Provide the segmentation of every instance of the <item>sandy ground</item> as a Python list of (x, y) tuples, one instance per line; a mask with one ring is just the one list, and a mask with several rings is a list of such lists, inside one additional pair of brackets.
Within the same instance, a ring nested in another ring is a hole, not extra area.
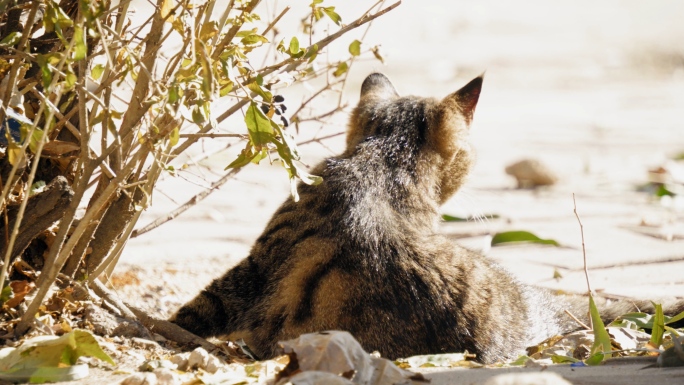
[[(386, 65), (376, 61), (358, 62), (353, 69), (345, 98), (351, 106), (357, 101), (360, 82), (371, 71), (382, 71), (392, 79), (400, 92), (441, 97), (486, 70), (486, 80), (472, 131), (472, 142), (478, 153), (478, 162), (462, 192), (444, 206), (443, 212), (457, 215), (496, 214), (502, 218), (478, 223), (443, 225), (445, 233), (468, 233), (484, 235), (507, 229), (525, 230), (560, 242), (565, 248), (531, 246), (494, 248), (487, 253), (517, 274), (523, 281), (575, 291), (584, 291), (580, 232), (573, 211), (572, 193), (576, 193), (577, 209), (583, 220), (588, 260), (596, 289), (615, 294), (647, 296), (684, 296), (684, 257), (681, 240), (668, 241), (630, 231), (643, 221), (668, 226), (674, 234), (681, 233), (683, 204), (678, 200), (659, 201), (635, 188), (647, 181), (647, 170), (664, 164), (669, 157), (684, 150), (681, 115), (684, 110), (684, 52), (680, 43), (684, 37), (684, 3), (658, 0), (647, 5), (639, 1), (601, 2), (600, 6), (588, 1), (553, 3), (530, 0), (509, 5), (491, 1), (434, 1), (427, 5), (409, 0), (374, 24), (365, 41), (382, 44)], [(289, 192), (286, 173), (277, 166), (249, 166), (232, 181), (174, 221), (129, 242), (117, 271), (123, 272), (133, 267), (166, 274), (163, 286), (171, 289), (169, 301), (177, 304), (189, 298), (206, 283), (245, 256), (271, 214)], [(558, 185), (539, 191), (515, 190), (515, 181), (504, 173), (505, 165), (522, 158), (538, 158), (561, 177)], [(187, 180), (200, 180), (191, 171), (176, 178), (168, 177), (161, 183), (153, 205), (140, 219), (141, 226), (176, 207), (202, 188)], [(308, 165), (343, 148), (342, 137), (317, 145), (302, 146), (303, 158)], [(209, 172), (219, 172), (232, 155), (220, 154), (208, 160)], [(343, 130), (346, 118), (344, 113), (322, 130), (322, 135)], [(471, 248), (486, 249), (487, 236), (460, 240)], [(360, 12), (350, 5), (340, 4), (340, 14)], [(552, 280), (554, 268), (565, 278)], [(168, 314), (173, 308), (159, 308), (160, 314)]]
[[(660, 200), (636, 188), (648, 181), (648, 170), (665, 164), (671, 156), (684, 151), (682, 114), (684, 110), (684, 4), (680, 1), (555, 1), (529, 0), (505, 3), (491, 0), (408, 2), (375, 23), (365, 41), (382, 44), (386, 65), (371, 61), (355, 64), (345, 98), (351, 106), (357, 101), (360, 82), (372, 70), (387, 73), (401, 93), (442, 97), (486, 70), (485, 82), (472, 131), (472, 144), (478, 151), (478, 163), (462, 192), (444, 206), (443, 212), (456, 215), (497, 214), (500, 219), (463, 224), (443, 224), (443, 231), (469, 247), (482, 249), (526, 282), (576, 292), (585, 291), (580, 232), (573, 210), (573, 192), (584, 227), (587, 255), (594, 290), (610, 294), (652, 298), (684, 296), (684, 239), (670, 241), (635, 231), (644, 220), (673, 235), (682, 234), (684, 204), (678, 199)], [(229, 183), (177, 219), (128, 243), (116, 272), (130, 277), (134, 285), (119, 285), (118, 292), (130, 299), (165, 317), (245, 255), (274, 210), (290, 191), (286, 174), (279, 166), (249, 166)], [(189, 172), (181, 177), (166, 177), (154, 199), (154, 205), (142, 215), (141, 227), (182, 203), (202, 188), (186, 179), (198, 180)], [(561, 181), (553, 187), (535, 191), (515, 189), (515, 181), (504, 173), (505, 166), (522, 158), (537, 158), (558, 174)], [(555, 239), (565, 247), (515, 246), (488, 248), (486, 237), (499, 230), (530, 230), (541, 237)], [(300, 148), (308, 165), (342, 149), (342, 138)], [(231, 160), (228, 155), (217, 155), (207, 162), (210, 172), (218, 172)], [(346, 118), (344, 113), (321, 133), (343, 131)], [(339, 2), (339, 13), (359, 13), (358, 4)], [(302, 97), (294, 92), (285, 98)], [(554, 270), (563, 277), (554, 280)]]

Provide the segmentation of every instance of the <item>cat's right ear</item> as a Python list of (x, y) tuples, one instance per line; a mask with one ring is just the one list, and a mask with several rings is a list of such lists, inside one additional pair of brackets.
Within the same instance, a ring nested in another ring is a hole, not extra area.
[(380, 98), (389, 98), (398, 96), (398, 94), (391, 82), (386, 76), (380, 73), (373, 73), (366, 78), (363, 83), (361, 89), (361, 98), (369, 96)]
[(456, 102), (465, 118), (467, 124), (471, 123), (480, 95), (483, 82), (484, 73), (474, 79), (457, 91), (446, 98), (449, 101)]

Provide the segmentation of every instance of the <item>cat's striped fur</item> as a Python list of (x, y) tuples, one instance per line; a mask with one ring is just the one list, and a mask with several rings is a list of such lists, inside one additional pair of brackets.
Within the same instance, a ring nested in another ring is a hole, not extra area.
[(527, 346), (578, 326), (562, 311), (569, 305), (543, 291), (523, 285), (488, 259), (455, 245), (436, 233), (439, 206), (460, 188), (474, 158), (468, 143), (468, 131), (483, 82), (481, 76), (442, 100), (398, 95), (386, 76), (374, 73), (363, 82), (359, 104), (352, 114), (345, 153), (322, 161), (312, 172), (324, 178), (320, 186), (299, 185), (300, 202), (288, 198), (273, 216), (247, 258), (212, 283), (172, 318), (175, 323), (201, 336), (224, 336), (243, 339), (261, 359), (274, 355), (277, 342), (309, 332), (337, 329), (350, 331), (368, 351), (378, 351), (391, 358), (421, 354), (470, 351), (485, 363), (511, 358)]

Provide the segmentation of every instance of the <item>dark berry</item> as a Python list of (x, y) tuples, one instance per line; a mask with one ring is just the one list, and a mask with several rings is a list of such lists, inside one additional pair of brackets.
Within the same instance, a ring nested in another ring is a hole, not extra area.
[(289, 123), (287, 119), (283, 116), (281, 116), (281, 120), (284, 126), (284, 127), (288, 127), (289, 125)]
[(276, 95), (273, 97), (273, 101), (276, 103), (282, 103), (284, 101), (284, 97), (281, 95)]
[(269, 106), (265, 104), (261, 104), (260, 108), (264, 114), (268, 114), (268, 113), (270, 109), (270, 107)]

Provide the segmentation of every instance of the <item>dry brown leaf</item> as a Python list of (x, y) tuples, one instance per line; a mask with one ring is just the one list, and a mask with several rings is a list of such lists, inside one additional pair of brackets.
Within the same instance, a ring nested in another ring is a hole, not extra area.
[(12, 281), (9, 285), (12, 289), (13, 293), (13, 297), (6, 301), (4, 305), (8, 308), (13, 308), (20, 304), (24, 299), (25, 296), (33, 289), (34, 285), (32, 282), (26, 281)]
[(72, 142), (63, 141), (57, 140), (52, 140), (44, 145), (43, 153), (47, 155), (58, 156), (66, 154), (72, 152), (80, 150), (80, 145)]

